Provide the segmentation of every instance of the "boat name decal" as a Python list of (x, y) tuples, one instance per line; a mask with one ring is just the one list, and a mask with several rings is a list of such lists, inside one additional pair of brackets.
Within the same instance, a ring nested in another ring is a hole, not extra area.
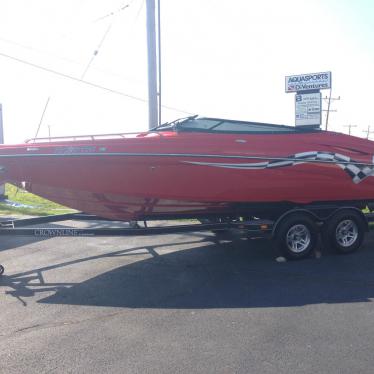
[(55, 150), (55, 154), (75, 154), (79, 153), (80, 154), (85, 153), (83, 154), (89, 153), (93, 153), (96, 151), (96, 147), (94, 146), (65, 146), (61, 147), (56, 147)]
[(224, 163), (208, 162), (186, 161), (182, 161), (185, 163), (197, 165), (246, 170), (255, 169), (268, 169), (293, 166), (309, 162), (328, 161), (335, 164), (343, 169), (352, 179), (355, 184), (359, 183), (367, 177), (374, 176), (374, 166), (372, 165), (368, 166), (357, 161), (353, 160), (349, 157), (338, 153), (323, 152), (317, 151), (313, 151), (309, 152), (305, 152), (299, 153), (285, 157), (280, 160), (273, 160), (264, 162), (252, 163)]
[(35, 229), (34, 232), (34, 236), (37, 237), (56, 237), (60, 236), (64, 237), (69, 236), (90, 236), (83, 233), (78, 229), (54, 229), (42, 228), (40, 229)]

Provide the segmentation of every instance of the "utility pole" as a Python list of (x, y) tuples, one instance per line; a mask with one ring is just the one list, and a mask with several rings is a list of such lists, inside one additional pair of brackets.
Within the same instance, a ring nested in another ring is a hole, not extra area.
[(149, 122), (148, 127), (152, 128), (158, 125), (159, 118), (158, 111), (158, 95), (157, 72), (157, 62), (156, 39), (156, 31), (155, 4), (155, 0), (146, 0), (146, 7), (147, 39), (148, 70), (148, 118)]
[(357, 125), (348, 124), (350, 125), (345, 125), (342, 127), (348, 127), (348, 134), (351, 135), (351, 128), (353, 127), (357, 127)]
[(367, 130), (363, 130), (364, 133), (366, 133), (366, 139), (369, 139), (370, 134), (373, 133), (374, 133), (374, 131), (370, 131), (371, 125), (368, 125)]
[(328, 128), (329, 114), (331, 112), (337, 112), (337, 110), (334, 110), (330, 109), (331, 105), (331, 101), (337, 101), (341, 99), (341, 97), (339, 96), (335, 98), (331, 96), (332, 92), (332, 89), (330, 89), (330, 93), (328, 98), (327, 96), (323, 99), (328, 101), (328, 106), (327, 110), (322, 110), (326, 112), (327, 112), (326, 117), (325, 130), (329, 129)]

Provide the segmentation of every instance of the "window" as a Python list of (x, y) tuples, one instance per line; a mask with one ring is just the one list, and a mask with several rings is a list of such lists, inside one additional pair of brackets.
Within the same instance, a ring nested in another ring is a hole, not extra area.
[(315, 131), (315, 130), (295, 128), (295, 127), (279, 125), (248, 122), (225, 120), (221, 119), (203, 118), (191, 118), (177, 124), (177, 131), (187, 131), (227, 133), (274, 133), (272, 134), (281, 133), (292, 133), (304, 131)]
[(222, 120), (217, 120), (205, 118), (199, 118), (197, 119), (189, 119), (179, 124), (178, 128), (182, 128), (186, 130), (210, 130), (222, 122)]

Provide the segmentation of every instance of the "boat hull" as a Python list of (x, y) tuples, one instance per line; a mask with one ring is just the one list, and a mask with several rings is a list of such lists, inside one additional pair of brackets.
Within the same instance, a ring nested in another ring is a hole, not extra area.
[(111, 219), (128, 220), (138, 220), (156, 217), (173, 217), (244, 214), (251, 206), (284, 204), (299, 205), (336, 201), (342, 202), (347, 201), (360, 203), (374, 200), (374, 179), (372, 173), (373, 143), (367, 140), (326, 132), (306, 134), (278, 135), (221, 135), (185, 133), (181, 134), (171, 132), (162, 135), (145, 133), (118, 140), (97, 140), (11, 146), (0, 149), (0, 162), (2, 180), (14, 183), (26, 182), (26, 188), (33, 193), (75, 209)]

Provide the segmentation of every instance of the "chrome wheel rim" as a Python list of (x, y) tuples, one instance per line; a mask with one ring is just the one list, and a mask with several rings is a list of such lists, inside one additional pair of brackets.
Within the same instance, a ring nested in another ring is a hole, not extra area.
[(358, 237), (358, 229), (357, 225), (354, 221), (350, 219), (347, 219), (342, 221), (337, 225), (336, 230), (336, 239), (339, 245), (343, 247), (348, 247), (355, 243)]
[(309, 230), (304, 224), (298, 224), (291, 227), (288, 231), (286, 237), (288, 249), (294, 253), (300, 253), (306, 250), (310, 244), (311, 240), (311, 234)]

